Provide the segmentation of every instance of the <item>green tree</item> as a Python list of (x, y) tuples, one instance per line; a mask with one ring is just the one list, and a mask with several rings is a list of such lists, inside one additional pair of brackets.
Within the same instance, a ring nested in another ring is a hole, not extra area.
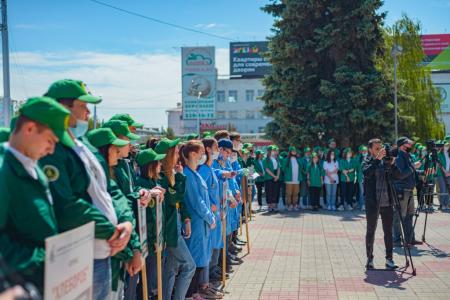
[(168, 127), (166, 131), (165, 135), (167, 138), (172, 140), (176, 138), (176, 136), (173, 129), (170, 127)]
[(321, 1), (299, 0), (283, 1), (273, 0), (262, 9), (274, 17), (273, 36), (269, 37), (269, 51), (268, 56), (273, 66), (273, 72), (263, 80), (267, 90), (261, 99), (265, 102), (264, 113), (273, 118), (266, 128), (266, 133), (274, 140), (283, 146), (289, 145), (319, 144), (318, 132), (325, 132), (324, 139), (333, 137), (340, 141), (342, 146), (356, 146), (375, 136), (387, 139), (392, 137), (394, 113), (393, 113), (391, 81), (385, 75), (375, 68), (376, 57), (383, 54), (384, 49), (383, 36), (381, 27), (385, 14), (377, 12), (383, 2), (379, 0), (325, 0)]
[[(404, 14), (401, 19), (395, 22), (394, 25), (385, 29), (385, 52), (389, 52), (394, 44), (402, 46), (403, 52), (398, 58), (398, 68), (397, 75), (398, 79), (399, 109), (399, 135), (407, 135), (425, 141), (431, 137), (436, 138), (442, 138), (444, 134), (444, 129), (443, 125), (439, 120), (441, 101), (439, 92), (433, 87), (431, 77), (431, 71), (421, 64), (425, 57), (420, 36), (421, 26), (419, 22), (416, 22)], [(393, 76), (393, 60), (391, 56), (382, 56), (382, 61), (378, 64), (380, 71), (387, 73), (389, 76)]]

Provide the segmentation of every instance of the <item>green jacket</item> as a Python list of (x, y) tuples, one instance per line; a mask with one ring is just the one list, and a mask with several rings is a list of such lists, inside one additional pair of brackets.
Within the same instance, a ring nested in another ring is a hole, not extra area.
[(364, 176), (362, 170), (362, 163), (364, 159), (364, 157), (360, 154), (358, 154), (355, 158), (355, 162), (357, 167), (356, 171), (356, 175), (357, 181), (358, 183), (362, 183), (364, 178)]
[(73, 149), (64, 146), (57, 142), (54, 153), (43, 158), (38, 162), (44, 171), (49, 179), (50, 190), (53, 198), (55, 215), (59, 229), (63, 232), (80, 226), (93, 221), (95, 222), (95, 238), (107, 240), (112, 236), (115, 230), (115, 226), (92, 204), (92, 200), (87, 191), (90, 180), (83, 163)]
[(306, 157), (301, 157), (300, 160), (302, 168), (301, 167), (302, 174), (302, 178), (304, 182), (307, 178), (307, 170), (309, 163), (310, 165), (311, 159), (312, 158), (307, 159)]
[[(291, 182), (292, 180), (292, 166), (291, 159), (288, 157), (284, 159), (282, 163), (282, 169), (284, 173), (284, 181), (287, 182)], [(303, 166), (300, 158), (296, 158), (296, 159), (298, 166), (298, 178), (299, 182), (303, 181), (304, 179), (304, 175)]]
[(164, 236), (167, 247), (177, 247), (177, 243), (179, 234), (178, 229), (178, 209), (179, 207), (182, 222), (190, 218), (189, 214), (183, 200), (185, 191), (185, 176), (180, 173), (175, 173), (175, 185), (171, 186), (168, 179), (164, 173), (160, 173), (159, 185), (167, 191), (164, 195), (163, 209), (164, 215)]
[(264, 164), (263, 163), (264, 159), (260, 160), (257, 160), (255, 159), (253, 164), (255, 169), (255, 173), (256, 172), (260, 175), (256, 178), (256, 182), (264, 182), (265, 180), (265, 168), (262, 166), (260, 166)]
[[(156, 246), (155, 248), (156, 241), (156, 205), (152, 199), (146, 209), (147, 227), (147, 241), (149, 245), (149, 255), (155, 256)], [(136, 180), (136, 184), (142, 187), (147, 189), (151, 189), (157, 186), (157, 182), (154, 180), (149, 178), (145, 178), (139, 175)], [(164, 223), (164, 217), (163, 215), (163, 225)], [(164, 234), (164, 227), (163, 229), (163, 236)], [(164, 208), (163, 211), (164, 213)]]
[[(438, 154), (438, 160), (444, 169), (446, 168), (446, 162), (445, 155), (441, 150)], [(436, 175), (437, 177), (442, 176), (444, 175), (439, 165), (436, 165), (436, 171), (437, 169)], [(424, 162), (423, 163), (424, 165)]]
[(36, 168), (38, 180), (32, 178), (12, 153), (3, 149), (4, 155), (4, 161), (0, 170), (0, 252), (11, 269), (10, 272), (19, 272), (25, 279), (34, 283), (39, 290), (43, 292), (45, 256), (45, 239), (58, 233), (57, 223), (51, 202), (47, 179), (40, 168)]
[[(358, 165), (354, 158), (349, 161), (346, 160), (348, 159), (342, 159), (339, 161), (339, 165), (340, 177), (340, 182), (355, 182)], [(342, 172), (343, 171), (345, 170), (349, 171), (346, 177)], [(347, 178), (348, 175), (348, 180)]]
[[(278, 160), (278, 168), (274, 170), (274, 166), (270, 157), (266, 157), (263, 161), (263, 166), (265, 170), (267, 169), (271, 171), (272, 174), (277, 175), (278, 170), (280, 166), (280, 162)], [(266, 170), (265, 172), (264, 179), (266, 181), (274, 179)]]
[(324, 170), (320, 162), (316, 165), (315, 166), (312, 162), (310, 163), (309, 163), (306, 170), (307, 176), (309, 180), (309, 186), (312, 187), (322, 187), (323, 182)]

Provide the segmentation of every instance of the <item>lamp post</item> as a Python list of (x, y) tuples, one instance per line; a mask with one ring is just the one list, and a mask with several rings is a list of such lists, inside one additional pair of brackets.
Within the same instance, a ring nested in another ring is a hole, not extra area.
[(403, 49), (400, 45), (396, 44), (394, 44), (391, 49), (391, 55), (393, 59), (394, 63), (394, 100), (395, 120), (394, 118), (395, 126), (395, 138), (397, 141), (398, 137), (398, 111), (397, 90), (397, 74), (398, 56), (402, 54), (403, 53)]
[(200, 98), (202, 94), (202, 92), (200, 91), (198, 91), (197, 102), (197, 134), (200, 139), (200, 110), (199, 106)]

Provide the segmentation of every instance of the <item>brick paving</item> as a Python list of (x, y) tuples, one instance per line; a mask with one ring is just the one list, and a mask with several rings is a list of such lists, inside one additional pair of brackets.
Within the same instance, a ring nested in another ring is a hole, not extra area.
[[(272, 300), (317, 299), (323, 300), (344, 299), (450, 299), (450, 213), (438, 212), (429, 215), (426, 235), (428, 244), (415, 247), (412, 252), (414, 264), (417, 270), (416, 278), (406, 273), (387, 271), (366, 271), (364, 267), (366, 262), (365, 249), (365, 214), (359, 211), (345, 212), (312, 211), (292, 212), (283, 211), (275, 214), (264, 212), (256, 214), (250, 225), (251, 254), (246, 255), (244, 250), (244, 264), (234, 267), (235, 271), (227, 283), (225, 299), (242, 300)], [(374, 249), (376, 267), (384, 268), (384, 244), (380, 219)], [(399, 266), (403, 266), (405, 261), (402, 248), (394, 248), (394, 259)], [(422, 236), (424, 217), (421, 213), (415, 233), (418, 239)]]

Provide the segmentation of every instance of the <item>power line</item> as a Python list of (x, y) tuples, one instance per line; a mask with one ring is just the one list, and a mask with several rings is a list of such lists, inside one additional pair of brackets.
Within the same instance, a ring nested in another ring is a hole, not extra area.
[(235, 41), (234, 39), (206, 32), (183, 26), (164, 21), (135, 12), (124, 9), (101, 1), (95, 0), (88, 0), (90, 1), (97, 4), (107, 7), (135, 16), (149, 20), (158, 23), (176, 28), (196, 33), (206, 35), (212, 37), (229, 41)]

